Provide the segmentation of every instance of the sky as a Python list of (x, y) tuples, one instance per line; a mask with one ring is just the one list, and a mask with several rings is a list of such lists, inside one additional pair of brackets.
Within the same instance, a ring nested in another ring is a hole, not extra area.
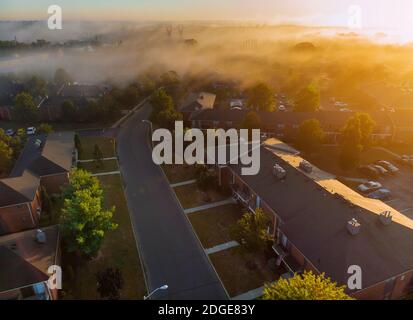
[(355, 5), (362, 10), (357, 12), (359, 18), (360, 16), (363, 28), (394, 28), (413, 33), (413, 19), (409, 19), (413, 11), (413, 1), (409, 0), (0, 0), (0, 20), (42, 20), (48, 18), (47, 11), (48, 6), (54, 4), (61, 5), (64, 19), (77, 20), (124, 20), (143, 21), (186, 20), (193, 21), (203, 20), (214, 21), (221, 20), (262, 21), (268, 23), (294, 23), (324, 26), (347, 26), (352, 14), (351, 6)]

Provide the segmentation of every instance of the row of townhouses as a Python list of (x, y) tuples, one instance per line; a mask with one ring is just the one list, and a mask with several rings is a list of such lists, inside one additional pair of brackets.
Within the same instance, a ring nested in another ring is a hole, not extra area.
[(60, 193), (61, 187), (68, 183), (69, 175), (74, 163), (75, 155), (74, 132), (61, 132), (31, 137), (26, 144), (9, 177), (0, 180), (0, 299), (57, 299), (57, 291), (49, 289), (47, 285), (49, 266), (60, 264), (59, 235), (59, 226), (51, 226), (44, 228), (38, 228), (42, 213), (42, 196), (44, 191), (50, 196)]

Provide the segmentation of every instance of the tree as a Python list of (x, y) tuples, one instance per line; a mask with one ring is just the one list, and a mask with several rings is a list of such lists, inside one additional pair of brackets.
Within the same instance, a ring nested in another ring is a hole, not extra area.
[(340, 143), (341, 148), (340, 159), (340, 163), (343, 168), (346, 169), (354, 168), (359, 164), (361, 152), (363, 151), (362, 139), (361, 126), (360, 119), (356, 117), (351, 117), (348, 121), (342, 132)]
[(110, 300), (116, 300), (120, 299), (120, 290), (123, 288), (124, 282), (121, 272), (118, 268), (109, 268), (100, 271), (96, 274), (97, 284), (97, 290), (102, 298), (106, 298)]
[(321, 127), (320, 122), (316, 119), (308, 119), (303, 122), (300, 126), (299, 131), (297, 138), (297, 143), (300, 148), (308, 152), (313, 152), (318, 151), (321, 146), (323, 140), (326, 135)]
[(197, 184), (200, 188), (201, 189), (205, 191), (212, 188), (217, 185), (217, 176), (215, 171), (214, 170), (210, 170), (203, 164), (197, 164), (195, 170), (195, 175), (197, 183)]
[(316, 111), (319, 109), (320, 105), (320, 92), (318, 87), (314, 84), (311, 84), (301, 90), (300, 91), (296, 97), (295, 102), (294, 110), (298, 112), (311, 112)]
[(248, 130), (256, 129), (260, 129), (261, 125), (261, 119), (259, 115), (256, 112), (252, 111), (246, 114), (243, 120), (242, 127), (244, 129), (250, 129)]
[(175, 121), (181, 121), (183, 117), (182, 118), (182, 114), (178, 112), (174, 109), (168, 108), (170, 109), (163, 110), (159, 112), (156, 116), (155, 121), (161, 128), (165, 128), (171, 130), (173, 130), (175, 125)]
[(15, 102), (13, 110), (13, 117), (16, 121), (24, 123), (34, 122), (38, 120), (39, 111), (32, 97), (29, 93), (25, 92), (20, 92), (22, 93), (17, 94), (15, 98)]
[(249, 213), (245, 213), (242, 217), (231, 230), (232, 236), (240, 243), (249, 251), (256, 251), (254, 250), (266, 251), (273, 240), (272, 235), (268, 234), (267, 229), (271, 222), (268, 216), (264, 214), (261, 208), (257, 208), (254, 214)]
[(272, 112), (275, 108), (275, 102), (274, 93), (268, 85), (264, 83), (259, 83), (247, 90), (248, 102), (248, 106), (252, 108), (257, 109), (261, 111), (267, 111)]
[(165, 128), (172, 130), (174, 126), (175, 121), (179, 121), (182, 120), (182, 114), (176, 111), (174, 107), (174, 103), (172, 98), (162, 87), (153, 93), (150, 99), (153, 110), (149, 119), (154, 122), (160, 126), (160, 127)]
[(37, 97), (44, 97), (46, 94), (46, 84), (45, 80), (37, 76), (32, 76), (27, 82), (27, 89), (30, 94)]
[(316, 275), (310, 271), (311, 272), (305, 272), (301, 275), (296, 275), (292, 278), (286, 279), (281, 278), (276, 282), (272, 284), (267, 284), (264, 289), (263, 299), (266, 300), (354, 300), (345, 293), (345, 286), (339, 286), (329, 278), (325, 278), (324, 274)]
[(94, 160), (96, 167), (100, 167), (102, 165), (103, 161), (103, 154), (100, 148), (97, 144), (95, 144), (94, 148), (93, 157), (94, 155)]
[(64, 200), (64, 204), (62, 210), (62, 233), (66, 243), (69, 252), (77, 251), (88, 256), (95, 256), (100, 248), (106, 232), (116, 229), (117, 225), (111, 221), (115, 208), (105, 210), (103, 204), (103, 192), (97, 179), (84, 170), (75, 170), (70, 177), (70, 182), (63, 192)]
[(12, 148), (8, 145), (4, 141), (0, 140), (0, 175), (3, 175), (8, 173), (10, 169), (12, 164), (13, 152)]
[(72, 81), (72, 79), (65, 69), (61, 68), (60, 68), (56, 70), (54, 77), (54, 82), (59, 86), (63, 85), (64, 84), (71, 83)]
[(77, 114), (77, 110), (73, 102), (69, 100), (65, 101), (64, 101), (61, 106), (62, 114), (63, 118), (68, 121), (71, 121), (75, 120)]
[(373, 130), (376, 125), (375, 121), (374, 121), (368, 113), (357, 113), (353, 116), (358, 119), (360, 123), (361, 139), (361, 143), (365, 149), (367, 147), (371, 144), (371, 137)]
[(75, 146), (78, 152), (78, 154), (81, 154), (83, 150), (82, 147), (81, 141), (79, 136), (76, 132), (74, 140), (75, 142)]
[(45, 123), (41, 123), (38, 128), (37, 132), (40, 133), (48, 134), (53, 132), (53, 127), (49, 124)]

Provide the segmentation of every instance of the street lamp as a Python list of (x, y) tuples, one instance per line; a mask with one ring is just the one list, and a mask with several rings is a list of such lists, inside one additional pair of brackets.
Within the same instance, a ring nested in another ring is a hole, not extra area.
[(148, 296), (144, 296), (144, 300), (146, 300), (150, 298), (154, 293), (160, 290), (166, 290), (168, 289), (168, 285), (164, 285), (152, 291)]
[[(152, 136), (153, 132), (153, 123), (151, 121), (147, 120), (142, 120), (143, 123), (146, 123), (150, 125), (151, 135)], [(152, 138), (151, 139), (151, 144), (153, 150), (153, 146), (154, 147)]]

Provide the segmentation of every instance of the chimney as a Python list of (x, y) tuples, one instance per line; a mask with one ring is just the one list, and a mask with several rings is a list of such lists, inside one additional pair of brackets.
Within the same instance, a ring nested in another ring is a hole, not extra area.
[(387, 225), (391, 224), (392, 220), (392, 216), (391, 211), (385, 211), (381, 213), (380, 212), (379, 218), (381, 222), (383, 225)]
[(347, 229), (350, 234), (352, 235), (356, 235), (360, 233), (361, 225), (354, 217), (352, 220), (348, 221), (347, 225)]
[(36, 232), (36, 240), (37, 242), (42, 244), (46, 243), (46, 236), (44, 232), (40, 229), (39, 228)]

